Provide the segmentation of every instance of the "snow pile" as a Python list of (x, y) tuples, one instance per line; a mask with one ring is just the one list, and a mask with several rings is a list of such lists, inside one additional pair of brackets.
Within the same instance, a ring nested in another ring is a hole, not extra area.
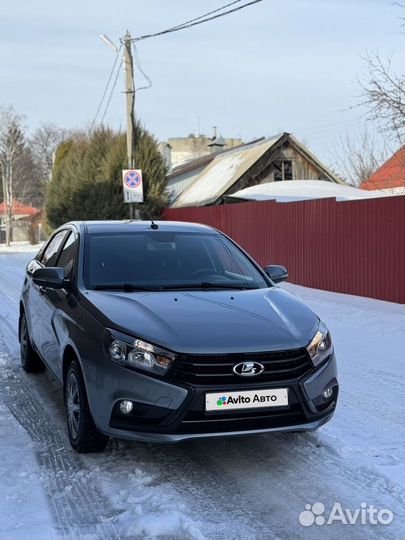
[(279, 202), (289, 202), (314, 199), (327, 198), (335, 198), (339, 201), (375, 198), (388, 195), (380, 191), (370, 191), (358, 189), (347, 185), (342, 185), (327, 181), (317, 180), (293, 180), (295, 181), (269, 182), (260, 184), (243, 189), (232, 194), (229, 197), (260, 201), (261, 200), (275, 200)]
[[(186, 505), (182, 500), (181, 494), (177, 493), (170, 483), (162, 483), (154, 475), (147, 472), (145, 464), (141, 467), (133, 468), (135, 448), (131, 443), (127, 449), (125, 442), (117, 442), (112, 446), (119, 446), (118, 454), (114, 448), (109, 456), (89, 456), (85, 459), (93, 462), (92, 471), (97, 473), (102, 490), (116, 510), (116, 522), (124, 537), (133, 538), (148, 538), (194, 540), (204, 539), (204, 535), (187, 513)], [(95, 464), (100, 461), (100, 465)]]

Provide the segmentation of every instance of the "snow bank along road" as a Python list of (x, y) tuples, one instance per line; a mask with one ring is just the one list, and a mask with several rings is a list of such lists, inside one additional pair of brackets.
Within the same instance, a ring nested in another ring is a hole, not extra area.
[[(269, 539), (404, 538), (404, 335), (405, 325), (404, 306), (373, 300), (313, 290), (287, 284), (286, 288), (307, 302), (330, 327), (336, 348), (341, 386), (340, 402), (334, 419), (317, 433), (268, 435), (235, 439), (191, 442), (168, 446), (112, 441), (103, 455), (77, 456), (70, 448), (65, 429), (61, 391), (48, 374), (28, 375), (20, 370), (17, 334), (18, 302), (25, 266), (31, 254), (0, 254), (0, 539), (62, 538), (73, 539), (178, 538)], [(335, 502), (354, 512), (364, 504), (393, 511), (393, 519), (389, 525), (364, 523), (344, 524), (341, 519), (330, 524), (303, 526), (298, 519), (305, 505), (321, 502), (325, 508), (323, 516), (328, 518)]]

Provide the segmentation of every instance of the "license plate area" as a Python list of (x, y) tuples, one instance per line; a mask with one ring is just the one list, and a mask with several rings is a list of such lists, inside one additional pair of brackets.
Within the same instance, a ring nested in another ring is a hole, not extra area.
[(288, 407), (289, 403), (288, 392), (288, 388), (249, 390), (224, 392), (206, 393), (205, 398), (205, 408), (206, 412), (211, 412), (253, 409), (261, 409), (275, 407)]

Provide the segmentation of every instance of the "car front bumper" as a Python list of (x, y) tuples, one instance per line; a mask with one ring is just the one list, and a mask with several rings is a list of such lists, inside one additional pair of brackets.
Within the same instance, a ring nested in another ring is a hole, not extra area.
[[(187, 439), (237, 436), (269, 432), (304, 431), (314, 431), (331, 419), (336, 406), (339, 390), (335, 357), (333, 353), (324, 363), (297, 380), (232, 385), (232, 387), (221, 385), (197, 386), (170, 380), (153, 378), (143, 374), (129, 370), (108, 362), (97, 372), (103, 376), (86, 382), (91, 410), (97, 427), (107, 435), (118, 438), (149, 442), (176, 442)], [(277, 407), (223, 411), (211, 413), (205, 412), (205, 396), (207, 392), (220, 392), (267, 389), (288, 387), (289, 399), (288, 407)], [(131, 400), (134, 405), (133, 411), (128, 415), (121, 414), (119, 405), (122, 400)], [(328, 401), (322, 397), (322, 392), (329, 386), (333, 387), (333, 395)]]
[(333, 416), (333, 412), (328, 415), (316, 420), (299, 424), (286, 426), (282, 426), (271, 428), (215, 432), (192, 433), (190, 434), (145, 432), (141, 431), (132, 431), (110, 428), (107, 432), (108, 435), (116, 438), (136, 441), (140, 442), (171, 443), (176, 443), (186, 440), (214, 438), (237, 437), (275, 432), (296, 432), (315, 431), (330, 420)]

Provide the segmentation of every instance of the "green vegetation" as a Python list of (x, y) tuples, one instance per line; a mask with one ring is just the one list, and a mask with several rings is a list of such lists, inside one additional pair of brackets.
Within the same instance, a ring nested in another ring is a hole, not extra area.
[[(118, 133), (108, 128), (101, 128), (89, 133), (77, 132), (60, 144), (56, 153), (52, 177), (48, 187), (46, 201), (46, 212), (49, 225), (54, 228), (70, 220), (87, 220), (120, 219), (128, 217), (128, 205), (123, 204), (122, 181), (122, 169), (127, 168), (126, 138), (125, 133)], [(142, 169), (144, 186), (144, 204), (140, 206), (141, 217), (147, 219), (151, 216), (158, 218), (166, 204), (165, 185), (165, 167), (163, 159), (159, 153), (156, 141), (148, 131), (138, 124), (136, 128), (136, 167)]]

